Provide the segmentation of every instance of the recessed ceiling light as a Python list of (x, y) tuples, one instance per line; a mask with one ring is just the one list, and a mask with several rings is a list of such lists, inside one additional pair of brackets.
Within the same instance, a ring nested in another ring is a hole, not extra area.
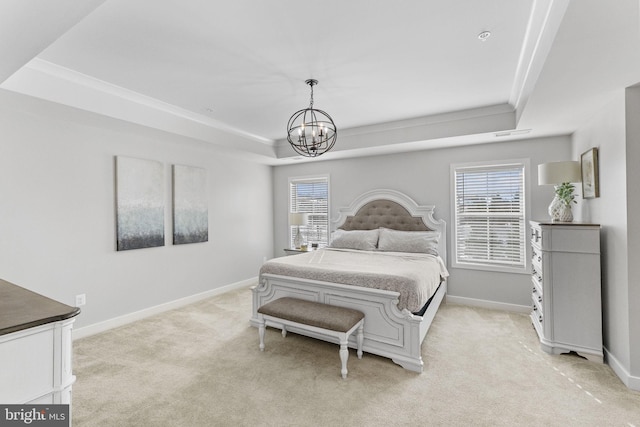
[(484, 42), (485, 41), (491, 36), (491, 32), (489, 31), (484, 31), (479, 34), (478, 35), (478, 39)]

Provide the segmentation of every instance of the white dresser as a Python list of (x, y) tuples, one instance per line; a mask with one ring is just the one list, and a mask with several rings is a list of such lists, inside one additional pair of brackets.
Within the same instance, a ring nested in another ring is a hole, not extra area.
[(63, 304), (0, 279), (0, 404), (71, 404), (71, 392), (75, 377), (72, 372), (72, 325), (80, 309)]
[(596, 224), (566, 223), (551, 223), (531, 221), (532, 267), (532, 305), (531, 320), (540, 340), (541, 348), (548, 353), (557, 354), (573, 351), (591, 360), (603, 362), (600, 251), (600, 226)]

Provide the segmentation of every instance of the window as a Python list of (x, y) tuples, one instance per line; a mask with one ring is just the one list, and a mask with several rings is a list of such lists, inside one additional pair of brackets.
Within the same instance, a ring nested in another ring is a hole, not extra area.
[[(305, 241), (310, 244), (317, 243), (321, 247), (328, 245), (328, 214), (329, 208), (328, 203), (329, 181), (328, 176), (319, 176), (321, 177), (289, 178), (289, 212), (308, 213), (308, 225), (300, 229)], [(289, 225), (289, 239), (290, 247), (294, 247), (293, 241), (297, 232), (297, 227)]]
[(528, 160), (501, 163), (452, 165), (453, 204), (454, 220), (454, 267), (520, 272), (526, 272), (527, 264), (526, 246), (525, 177)]

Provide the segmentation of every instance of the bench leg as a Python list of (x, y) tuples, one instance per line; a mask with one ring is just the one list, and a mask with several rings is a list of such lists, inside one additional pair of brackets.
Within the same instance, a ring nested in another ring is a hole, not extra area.
[(282, 334), (283, 338), (286, 337), (287, 333), (286, 326), (284, 325), (282, 325)]
[(340, 341), (340, 348), (339, 352), (341, 361), (341, 374), (343, 379), (346, 379), (348, 371), (347, 370), (347, 363), (349, 354), (347, 344), (348, 342), (346, 338), (341, 338)]
[(260, 351), (264, 351), (265, 345), (264, 346), (265, 326), (265, 321), (263, 317), (262, 316), (258, 316), (259, 326), (258, 330), (259, 334), (259, 341), (260, 341), (259, 345)]
[(363, 323), (361, 323), (357, 330), (357, 355), (359, 359), (361, 359), (363, 354), (362, 348), (363, 346), (363, 337), (364, 339), (363, 332)]

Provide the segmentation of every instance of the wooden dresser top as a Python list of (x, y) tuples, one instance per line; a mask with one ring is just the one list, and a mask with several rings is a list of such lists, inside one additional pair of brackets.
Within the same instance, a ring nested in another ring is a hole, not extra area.
[(0, 335), (6, 334), (74, 317), (80, 313), (80, 309), (64, 304), (11, 283), (0, 279)]

